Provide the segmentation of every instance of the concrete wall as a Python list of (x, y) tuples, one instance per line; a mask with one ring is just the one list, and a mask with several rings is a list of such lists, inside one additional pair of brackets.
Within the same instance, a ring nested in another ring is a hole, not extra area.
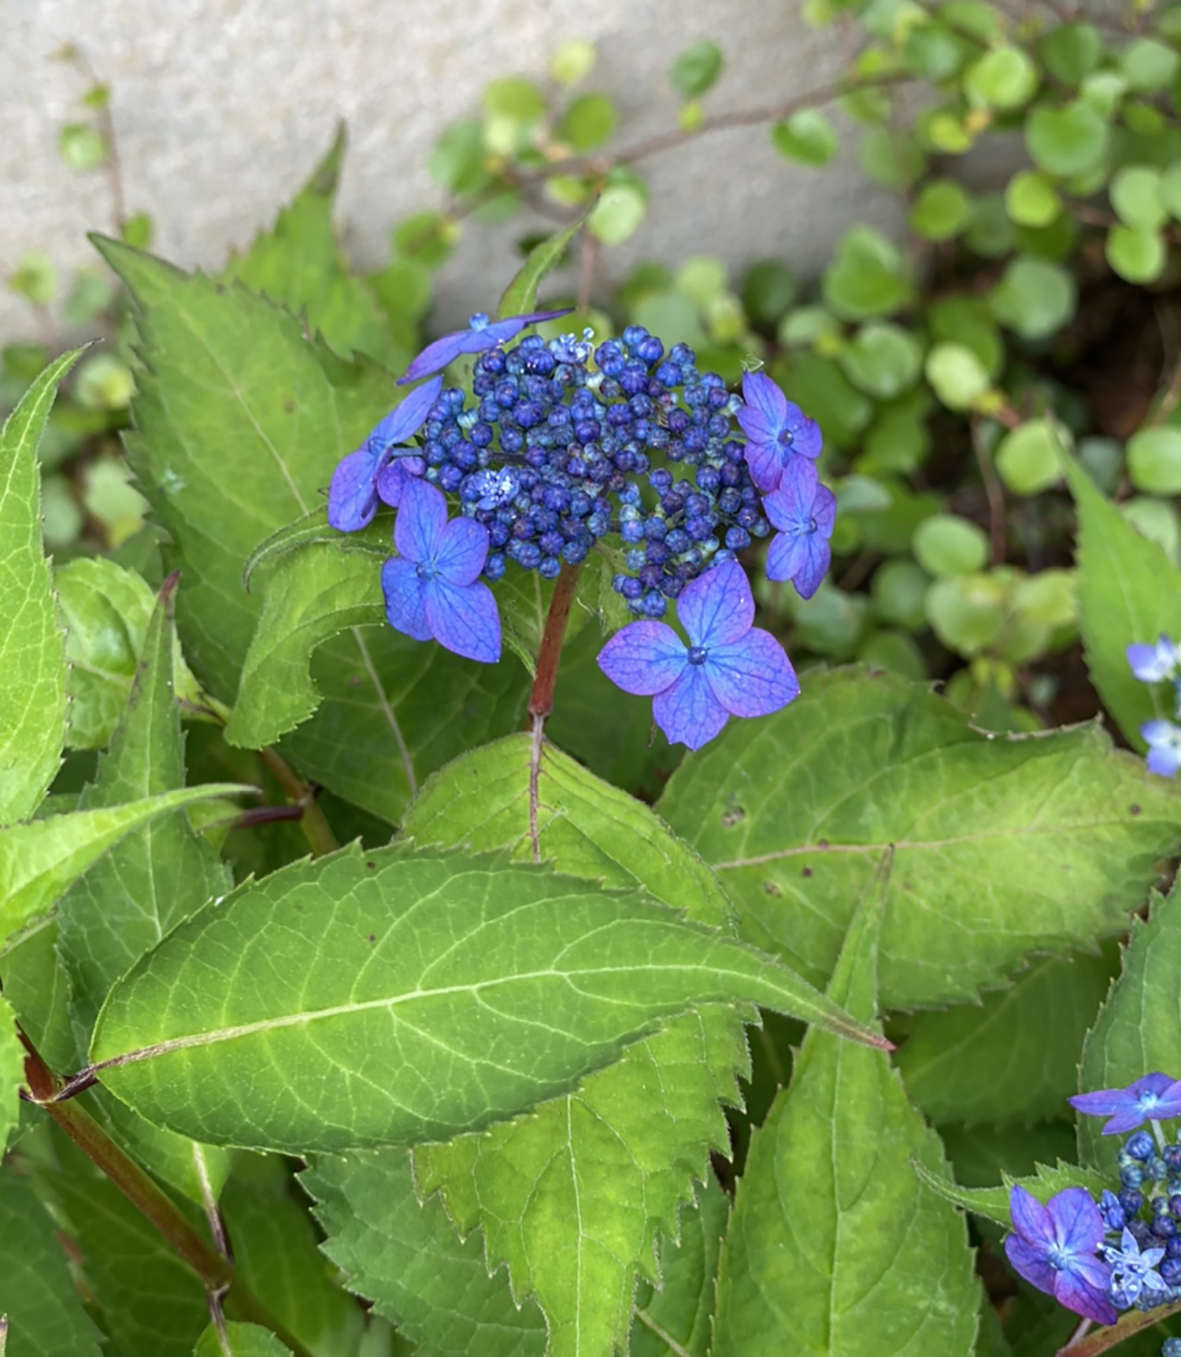
[[(87, 228), (110, 229), (110, 204), (102, 175), (77, 176), (55, 150), (59, 125), (76, 118), (85, 78), (51, 54), (68, 40), (83, 49), (101, 79), (110, 85), (129, 211), (149, 210), (158, 227), (154, 250), (183, 266), (215, 266), (272, 219), (328, 145), (338, 118), (348, 120), (351, 141), (340, 206), (349, 249), (366, 266), (383, 262), (390, 225), (401, 215), (441, 201), (426, 171), (432, 141), (450, 120), (473, 112), (486, 81), (513, 72), (541, 77), (561, 40), (578, 35), (598, 45), (600, 61), (585, 87), (609, 90), (621, 103), (621, 142), (675, 127), (677, 103), (665, 80), (670, 61), (689, 41), (708, 35), (725, 50), (728, 68), (707, 102), (710, 112), (780, 101), (834, 76), (855, 37), (805, 27), (795, 0), (600, 0), (580, 6), (545, 0), (169, 0), (0, 0), (6, 41), (0, 53), (0, 269), (8, 273), (26, 248), (45, 250), (63, 269), (88, 261)], [(677, 262), (693, 253), (713, 252), (736, 264), (769, 254), (787, 259), (803, 272), (815, 271), (828, 256), (835, 233), (852, 219), (889, 220), (890, 206), (858, 173), (846, 152), (839, 167), (816, 173), (790, 166), (773, 152), (764, 129), (722, 131), (649, 162), (652, 209), (643, 230), (615, 257), (614, 269), (642, 256)], [(521, 227), (470, 229), (440, 278), (439, 324), (490, 305), (515, 266), (508, 246)], [(27, 309), (20, 299), (1, 295), (0, 338), (30, 333)]]

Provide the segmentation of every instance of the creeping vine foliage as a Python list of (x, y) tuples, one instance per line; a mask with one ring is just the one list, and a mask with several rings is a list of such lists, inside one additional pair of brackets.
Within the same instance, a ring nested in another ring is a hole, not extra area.
[[(1181, 1342), (1181, 890), (1157, 894), (1181, 846), (1181, 444), (1174, 280), (1181, 207), (1181, 5), (1136, 6), (1118, 26), (1058, 4), (809, 0), (807, 20), (858, 35), (858, 50), (837, 80), (763, 108), (714, 107), (725, 52), (704, 38), (670, 61), (668, 132), (632, 141), (583, 41), (562, 44), (545, 79), (496, 78), (474, 116), (441, 131), (429, 164), (443, 200), (395, 226), (387, 265), (364, 273), (343, 257), (332, 224), (343, 132), (291, 205), (216, 277), (185, 273), (149, 254), (151, 222), (126, 204), (108, 92), (79, 51), (64, 52), (88, 87), (59, 144), (69, 166), (107, 179), (113, 231), (61, 295), (53, 262), (34, 251), (8, 277), (33, 308), (41, 340), (3, 348), (0, 475), (0, 1349), (7, 1354), (419, 1354), (428, 1357), (734, 1357), (1006, 1354), (1164, 1353)], [(814, 281), (769, 258), (731, 274), (715, 255), (639, 264), (614, 287), (609, 254), (664, 209), (643, 177), (652, 158), (727, 128), (748, 128), (745, 155), (797, 195), (850, 139), (869, 178), (903, 200), (904, 241), (852, 222)], [(461, 233), (527, 210), (538, 223), (501, 297), (470, 298), (471, 322), (446, 334), (430, 322), (433, 284)], [(982, 176), (960, 174), (960, 157), (997, 139), (1009, 149)], [(56, 318), (107, 341), (64, 352)]]

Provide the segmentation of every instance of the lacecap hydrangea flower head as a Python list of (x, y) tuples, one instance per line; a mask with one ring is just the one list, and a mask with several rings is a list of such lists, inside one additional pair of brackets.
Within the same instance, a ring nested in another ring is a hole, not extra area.
[[(820, 430), (764, 373), (748, 372), (737, 395), (717, 374), (698, 371), (695, 353), (684, 343), (671, 348), (640, 326), (595, 346), (589, 333), (542, 339), (530, 327), (568, 314), (560, 309), (500, 319), (474, 315), (468, 328), (433, 341), (411, 364), (399, 384), (425, 379), (337, 466), (329, 488), (328, 521), (341, 531), (357, 531), (371, 523), (381, 502), (396, 508), (394, 547), (381, 572), (388, 621), (402, 633), (490, 664), (501, 657), (501, 627), (492, 585), (513, 568), (553, 580), (598, 550), (616, 563), (611, 585), (637, 620), (621, 628), (603, 647), (599, 666), (623, 690), (654, 697), (653, 718), (671, 740), (697, 748), (719, 732), (730, 716), (755, 717), (781, 709), (800, 692), (794, 671), (778, 640), (753, 624), (754, 600), (738, 556), (760, 539), (768, 539), (766, 574), (810, 598), (828, 569), (836, 499), (817, 477)], [(470, 389), (443, 385), (442, 369), (462, 355), (475, 356)], [(665, 622), (671, 604), (687, 640)]]

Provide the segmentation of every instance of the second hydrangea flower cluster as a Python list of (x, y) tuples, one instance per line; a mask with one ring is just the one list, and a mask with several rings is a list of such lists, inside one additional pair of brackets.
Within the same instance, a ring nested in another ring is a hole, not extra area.
[[(567, 313), (539, 312), (497, 321), (474, 315), (468, 328), (433, 342), (410, 366), (402, 382), (427, 378), (336, 468), (329, 491), (328, 522), (342, 531), (356, 531), (371, 522), (381, 501), (397, 508), (394, 556), (381, 572), (388, 619), (395, 628), (416, 639), (431, 639), (468, 658), (495, 663), (501, 652), (500, 618), (489, 587), (512, 565), (549, 579), (582, 562), (604, 537), (614, 539), (619, 565), (611, 583), (640, 621), (625, 627), (609, 641), (598, 660), (605, 673), (626, 691), (654, 696), (654, 717), (670, 739), (696, 748), (719, 732), (729, 715), (754, 716), (778, 710), (800, 691), (790, 661), (771, 634), (752, 627), (754, 603), (736, 553), (773, 532), (765, 564), (769, 579), (792, 582), (803, 598), (814, 594), (829, 566), (836, 499), (818, 480), (819, 430), (764, 373), (746, 373), (739, 399), (716, 374), (698, 372), (694, 352), (682, 343), (670, 349), (641, 326), (594, 347), (588, 336), (518, 337), (529, 325)], [(476, 354), (471, 397), (461, 388), (444, 389), (439, 371), (461, 354)], [(690, 645), (660, 620), (674, 599)], [(455, 497), (461, 516), (450, 520), (447, 495)]]
[[(1127, 647), (1126, 656), (1133, 674), (1138, 680), (1154, 686), (1167, 687), (1175, 716), (1181, 719), (1181, 649), (1168, 637), (1161, 635), (1156, 644), (1136, 643)], [(1146, 760), (1149, 770), (1164, 776), (1174, 776), (1181, 767), (1181, 727), (1172, 720), (1156, 718), (1142, 724), (1139, 732), (1148, 745)]]

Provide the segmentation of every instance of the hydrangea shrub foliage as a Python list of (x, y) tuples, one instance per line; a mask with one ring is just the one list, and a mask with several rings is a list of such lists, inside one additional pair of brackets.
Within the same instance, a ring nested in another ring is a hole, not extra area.
[[(779, 262), (754, 265), (737, 291), (709, 260), (641, 268), (592, 307), (596, 261), (643, 221), (645, 151), (608, 154), (615, 105), (578, 87), (594, 55), (583, 43), (561, 48), (550, 93), (516, 76), (488, 87), (483, 119), (446, 130), (431, 163), (448, 204), (397, 226), (389, 265), (360, 275), (343, 260), (331, 223), (342, 141), (273, 225), (213, 278), (151, 255), (140, 218), (93, 242), (117, 284), (78, 281), (72, 315), (112, 321), (114, 343), (52, 355), (6, 348), (0, 503), (0, 1354), (393, 1357), (1030, 1357), (1122, 1351), (1173, 1357), (1181, 1341), (1181, 825), (1181, 579), (1174, 540), (1176, 377), (1128, 441), (1126, 464), (1092, 435), (1056, 368), (1083, 272), (1098, 259), (1129, 288), (1169, 279), (1179, 23), (1170, 9), (1127, 34), (960, 1), (923, 6), (813, 3), (814, 22), (856, 15), (868, 42), (842, 87), (870, 170), (908, 195), (910, 231), (930, 252), (930, 296), (900, 250), (864, 226), (843, 235), (812, 301)], [(558, 220), (458, 330), (424, 329), (435, 271), (467, 215), (507, 216), (524, 201), (548, 203)], [(946, 168), (989, 129), (1021, 130), (1028, 159), (998, 195), (962, 188)], [(705, 40), (683, 51), (670, 72), (684, 140), (711, 130), (702, 102), (723, 64)], [(835, 127), (805, 98), (771, 119), (776, 150), (814, 168), (835, 152)], [(114, 132), (100, 86), (61, 146), (77, 169), (102, 166)], [(31, 255), (11, 281), (39, 307), (52, 299), (52, 271)], [(1052, 705), (1081, 681), (1103, 719), (1055, 720)], [(902, 123), (895, 87), (919, 81), (932, 97)], [(581, 250), (582, 285), (560, 266)]]

